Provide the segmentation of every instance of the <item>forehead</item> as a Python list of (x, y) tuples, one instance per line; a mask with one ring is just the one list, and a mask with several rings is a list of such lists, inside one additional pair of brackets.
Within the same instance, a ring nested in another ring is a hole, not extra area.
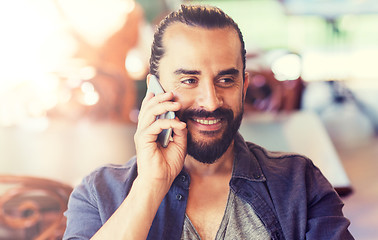
[(164, 55), (159, 66), (163, 67), (167, 60), (171, 63), (195, 65), (204, 64), (232, 64), (235, 68), (242, 64), (241, 49), (241, 45), (239, 37), (236, 30), (232, 27), (216, 28), (211, 28), (211, 29), (195, 26), (189, 26), (183, 23), (174, 23), (166, 29), (163, 38)]

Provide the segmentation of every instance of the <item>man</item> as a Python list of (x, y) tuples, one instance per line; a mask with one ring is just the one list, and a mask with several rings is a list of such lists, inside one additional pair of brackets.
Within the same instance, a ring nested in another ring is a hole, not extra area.
[[(217, 8), (196, 6), (182, 6), (180, 10), (169, 15), (160, 25), (155, 35), (150, 63), (150, 73), (157, 76), (166, 92), (155, 96), (151, 93), (147, 94), (141, 106), (137, 130), (135, 135), (136, 157), (123, 166), (108, 166), (98, 169), (86, 178), (72, 193), (67, 212), (67, 227), (64, 239), (120, 239), (312, 239), (353, 239), (348, 230), (349, 221), (343, 217), (341, 209), (343, 205), (335, 191), (311, 161), (301, 156), (270, 152), (251, 143), (246, 143), (238, 132), (243, 113), (244, 98), (248, 84), (248, 76), (245, 72), (245, 50), (242, 35), (234, 21)], [(172, 127), (174, 135), (165, 149), (156, 140), (159, 132)], [(156, 120), (156, 117), (168, 111), (175, 111), (178, 117), (172, 120)]]

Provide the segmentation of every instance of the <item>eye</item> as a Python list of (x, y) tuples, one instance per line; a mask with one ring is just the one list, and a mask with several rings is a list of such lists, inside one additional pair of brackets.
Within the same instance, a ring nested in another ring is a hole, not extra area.
[(194, 85), (198, 83), (198, 80), (194, 78), (185, 78), (187, 79), (183, 79), (182, 78), (181, 83), (188, 85)]
[(230, 87), (234, 85), (235, 81), (232, 77), (221, 77), (223, 78), (219, 78), (217, 81), (217, 85), (221, 87), (226, 87), (224, 88)]

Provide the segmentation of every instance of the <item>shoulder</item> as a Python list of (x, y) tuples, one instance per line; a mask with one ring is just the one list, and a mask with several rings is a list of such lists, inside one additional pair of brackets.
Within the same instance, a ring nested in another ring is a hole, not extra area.
[(335, 190), (319, 169), (319, 168), (315, 166), (311, 159), (305, 156), (299, 154), (293, 153), (270, 151), (252, 143), (247, 143), (248, 146), (251, 152), (256, 158), (260, 165), (264, 175), (267, 180), (267, 184), (272, 194), (275, 195), (274, 192), (281, 196), (288, 195), (292, 199), (296, 196), (300, 199), (306, 199), (311, 202), (314, 201), (318, 201), (323, 196), (330, 195), (336, 195)]
[(106, 184), (107, 185), (122, 184), (131, 181), (133, 181), (136, 176), (137, 172), (136, 160), (135, 156), (126, 163), (122, 165), (111, 164), (105, 165), (95, 170), (83, 179), (89, 184), (96, 185), (100, 184), (102, 185)]
[(116, 206), (121, 203), (128, 193), (137, 175), (137, 169), (135, 156), (123, 165), (108, 164), (97, 169), (92, 172), (82, 180), (81, 184), (78, 185), (74, 190), (73, 195), (80, 196), (88, 201), (98, 205), (104, 204), (108, 205), (112, 203)]
[(120, 205), (127, 195), (137, 174), (136, 167), (136, 160), (133, 158), (123, 165), (107, 165), (97, 169), (84, 178), (80, 184), (74, 188), (74, 190), (71, 194), (68, 204), (68, 208), (64, 215), (67, 217), (67, 226), (64, 239), (68, 239), (71, 236), (80, 236), (84, 239), (88, 239), (101, 227)]
[(292, 171), (289, 169), (296, 168), (316, 168), (311, 160), (307, 157), (303, 155), (295, 153), (288, 152), (272, 151), (266, 149), (260, 146), (250, 142), (247, 142), (247, 145), (251, 153), (255, 156), (259, 163), (264, 168), (268, 168), (272, 170), (277, 169), (282, 170), (286, 169), (288, 171)]
[(264, 175), (266, 177), (268, 185), (275, 189), (275, 186), (279, 186), (283, 190), (287, 188), (293, 190), (292, 186), (296, 186), (296, 190), (302, 189), (303, 193), (307, 192), (310, 194), (319, 191), (333, 192), (334, 190), (330, 183), (324, 176), (317, 166), (316, 167), (311, 159), (303, 155), (287, 152), (270, 151), (258, 145), (248, 142), (247, 145), (251, 152), (256, 158), (260, 165)]
[(83, 184), (87, 184), (91, 187), (93, 191), (113, 191), (117, 192), (117, 191), (122, 189), (122, 192), (125, 192), (125, 188), (127, 189), (131, 188), (131, 186), (137, 175), (137, 171), (136, 158), (134, 157), (126, 163), (122, 165), (109, 164), (101, 167), (92, 172), (88, 176), (83, 179)]
[(236, 158), (239, 159), (237, 166), (236, 164), (238, 174), (242, 173), (242, 176), (253, 179), (255, 175), (263, 176), (264, 177), (259, 179), (261, 180), (266, 178), (269, 182), (274, 180), (281, 181), (287, 179), (287, 181), (297, 180), (301, 177), (305, 177), (307, 171), (319, 171), (314, 165), (310, 159), (305, 156), (295, 153), (286, 152), (270, 151), (256, 144), (250, 142), (244, 141), (240, 135), (236, 140), (235, 143)]
[[(342, 233), (345, 239), (352, 239), (347, 229), (349, 222), (342, 214), (343, 203), (332, 186), (317, 167), (313, 163), (310, 159), (305, 156), (293, 153), (269, 151), (258, 145), (251, 143), (247, 143), (249, 149), (252, 155), (254, 155), (258, 162), (266, 179), (266, 187), (280, 223), (287, 239), (301, 239), (305, 236), (316, 239), (330, 239), (331, 234), (337, 235)], [(321, 231), (330, 224), (335, 228), (334, 233)]]

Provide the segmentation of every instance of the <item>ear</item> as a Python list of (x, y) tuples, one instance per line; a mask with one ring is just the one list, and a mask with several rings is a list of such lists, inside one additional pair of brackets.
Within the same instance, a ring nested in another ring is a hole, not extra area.
[(244, 75), (243, 91), (244, 100), (243, 98), (244, 101), (245, 98), (247, 89), (249, 85), (249, 73), (247, 72), (245, 72)]

